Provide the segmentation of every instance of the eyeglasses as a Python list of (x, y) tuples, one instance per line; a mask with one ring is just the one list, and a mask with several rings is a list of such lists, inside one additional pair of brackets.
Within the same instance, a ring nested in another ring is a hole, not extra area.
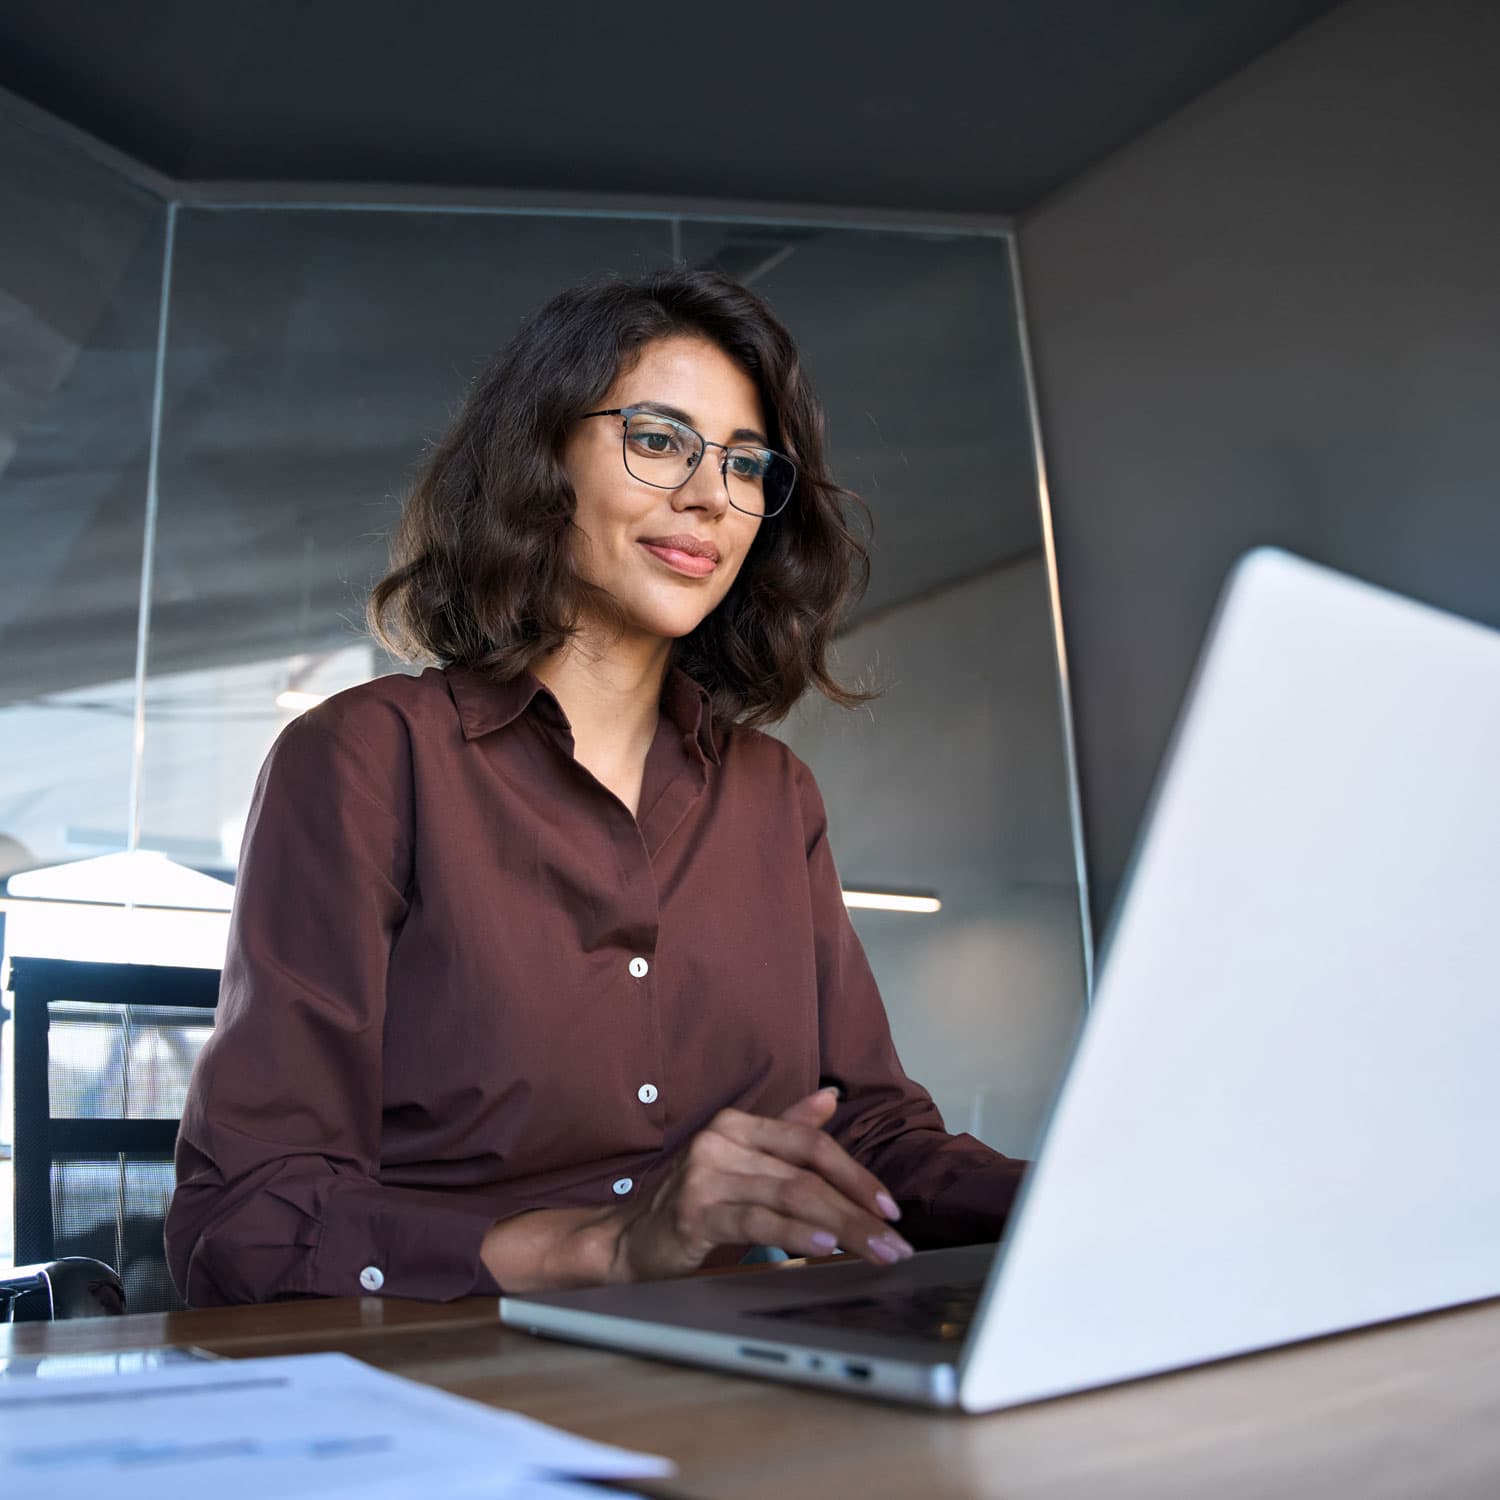
[(646, 407), (629, 407), (586, 413), (585, 418), (615, 416), (623, 418), (622, 450), (625, 468), (637, 480), (657, 488), (675, 490), (687, 483), (702, 461), (707, 447), (720, 448), (725, 455), (719, 469), (730, 505), (744, 513), (765, 518), (775, 516), (789, 504), (796, 480), (796, 467), (787, 456), (765, 447), (711, 443), (689, 425)]

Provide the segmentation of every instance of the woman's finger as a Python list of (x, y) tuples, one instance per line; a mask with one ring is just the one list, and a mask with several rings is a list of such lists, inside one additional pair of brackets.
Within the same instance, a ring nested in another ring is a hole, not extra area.
[(882, 1219), (899, 1219), (899, 1210), (893, 1198), (877, 1178), (853, 1160), (832, 1138), (816, 1128), (783, 1120), (750, 1115), (735, 1111), (722, 1111), (709, 1128), (740, 1145), (818, 1173), (852, 1201), (865, 1207)]
[(777, 1117), (783, 1121), (821, 1129), (830, 1121), (837, 1107), (839, 1090), (833, 1087), (825, 1087), (800, 1099)]
[(794, 1246), (802, 1253), (827, 1253), (837, 1246), (874, 1264), (885, 1265), (910, 1257), (912, 1247), (894, 1230), (846, 1198), (815, 1173), (801, 1169), (791, 1178), (768, 1176), (762, 1173), (718, 1175), (689, 1189), (694, 1205), (694, 1231), (717, 1242), (735, 1241), (743, 1235), (757, 1242), (787, 1245), (778, 1240), (762, 1240), (742, 1227), (756, 1210), (773, 1213), (781, 1220), (799, 1226)]
[[(798, 1179), (806, 1175), (825, 1184), (830, 1204), (837, 1204), (841, 1210), (864, 1214), (869, 1211), (864, 1203), (849, 1196), (814, 1170), (752, 1146), (746, 1145), (728, 1135), (707, 1130), (700, 1138), (699, 1165), (713, 1170), (747, 1177), (754, 1176), (783, 1181)], [(881, 1218), (891, 1217), (882, 1211)]]
[(838, 1247), (836, 1235), (778, 1213), (773, 1209), (756, 1205), (723, 1205), (715, 1219), (717, 1243), (764, 1245), (775, 1246), (794, 1256), (830, 1255)]
[(861, 1204), (846, 1195), (814, 1171), (716, 1134), (698, 1150), (698, 1162), (689, 1165), (677, 1195), (694, 1233), (709, 1237), (699, 1210), (738, 1200), (769, 1206), (812, 1227), (833, 1232), (839, 1244), (852, 1253), (864, 1254), (872, 1237), (882, 1242), (874, 1258), (884, 1260), (888, 1248), (900, 1259), (911, 1253), (909, 1244)]

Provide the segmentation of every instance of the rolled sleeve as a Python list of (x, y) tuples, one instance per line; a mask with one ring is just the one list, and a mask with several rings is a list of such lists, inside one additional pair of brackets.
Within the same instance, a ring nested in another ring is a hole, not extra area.
[(811, 772), (798, 761), (797, 767), (814, 923), (819, 1010), (821, 1082), (839, 1086), (842, 1100), (828, 1129), (842, 1146), (887, 1185), (902, 1210), (902, 1231), (915, 1245), (926, 1248), (994, 1240), (1001, 1233), (1028, 1163), (1002, 1155), (970, 1135), (949, 1133), (929, 1092), (907, 1076), (898, 1057), (876, 981), (847, 911), (828, 838), (826, 810)]
[(443, 1194), (391, 1186), (361, 1175), (336, 1172), (324, 1157), (280, 1158), (238, 1178), (229, 1179), (185, 1138), (178, 1145), (179, 1186), (167, 1235), (174, 1278), (188, 1303), (197, 1306), (269, 1301), (301, 1296), (347, 1296), (376, 1293), (437, 1301), (500, 1290), (479, 1258), (484, 1235), (502, 1213)]
[(382, 1041), (390, 948), (406, 912), (411, 859), (409, 751), (401, 718), (382, 705), (363, 705), (358, 718), (335, 699), (288, 726), (266, 759), (251, 804), (215, 1028), (195, 1068), (177, 1143), (177, 1187), (166, 1224), (168, 1260), (179, 1291), (194, 1305), (371, 1292), (442, 1300), (495, 1288), (478, 1253), (484, 1234), (500, 1215), (464, 1196), (381, 1183)]

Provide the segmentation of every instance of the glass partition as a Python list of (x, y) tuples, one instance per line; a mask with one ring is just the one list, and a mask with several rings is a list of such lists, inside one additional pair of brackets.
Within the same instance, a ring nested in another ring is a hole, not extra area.
[(16, 869), (125, 848), (127, 836), (139, 595), (166, 216), (165, 205), (92, 160), (0, 108), (0, 385), (0, 862), (0, 878)]
[(165, 365), (157, 532), (150, 617), (142, 841), (193, 864), (233, 868), (256, 769), (290, 712), (276, 703), (287, 694), (320, 696), (394, 668), (363, 632), (364, 599), (386, 565), (388, 533), (425, 446), (438, 437), (480, 366), (534, 308), (562, 286), (605, 268), (638, 274), (670, 258), (670, 227), (662, 221), (485, 213), (179, 208)]
[(1030, 418), (1006, 240), (989, 236), (716, 223), (683, 226), (685, 258), (749, 278), (793, 329), (826, 406), (835, 475), (866, 498), (873, 519), (871, 586), (840, 637), (841, 672), (877, 687), (882, 695), (857, 714), (808, 697), (781, 733), (816, 773), (829, 811), (831, 839), (846, 890), (935, 895), (942, 908), (929, 914), (856, 909), (852, 916), (878, 978), (905, 1067), (932, 1090), (951, 1128), (968, 1130), (1011, 1154), (1030, 1155), (1081, 1015), (1087, 986), (1068, 768)]
[[(128, 818), (137, 630), (152, 402), (166, 217), (165, 205), (46, 131), (0, 96), (0, 456), (0, 881), (16, 870), (123, 849)], [(11, 1028), (0, 1019), (0, 1267), (10, 1263), (13, 1238)], [(25, 929), (0, 910), (0, 984), (6, 955)]]
[[(950, 1123), (1015, 1154), (1030, 1152), (1086, 999), (1087, 965), (1069, 760), (1028, 394), (1005, 235), (679, 215), (320, 206), (162, 204), (91, 164), (40, 159), (54, 146), (34, 142), (0, 167), (0, 189), (34, 224), (29, 240), (0, 250), (7, 378), (0, 409), (0, 646), (0, 852), (16, 849), (12, 864), (44, 863), (127, 846), (132, 779), (138, 773), (139, 845), (231, 880), (254, 776), (270, 742), (301, 704), (392, 669), (363, 633), (362, 611), (407, 483), (483, 361), (552, 291), (597, 271), (637, 272), (678, 259), (721, 268), (762, 292), (795, 333), (826, 408), (835, 474), (871, 505), (872, 585), (840, 634), (840, 671), (882, 689), (870, 708), (851, 715), (807, 702), (780, 731), (819, 776), (847, 889), (930, 898), (935, 912), (855, 910), (908, 1070), (932, 1088)], [(174, 226), (160, 390), (150, 596), (140, 598), (160, 288), (169, 213)], [(144, 749), (133, 763), (137, 624), (143, 627)]]

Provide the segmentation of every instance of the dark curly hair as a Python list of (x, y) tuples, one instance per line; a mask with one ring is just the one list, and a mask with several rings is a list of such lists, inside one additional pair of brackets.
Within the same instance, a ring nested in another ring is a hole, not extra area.
[(720, 273), (679, 267), (635, 280), (602, 278), (559, 293), (529, 320), (478, 376), (457, 419), (427, 458), (392, 541), (392, 569), (373, 590), (367, 611), (371, 631), (397, 658), (468, 667), (505, 681), (569, 639), (585, 606), (597, 619), (620, 621), (615, 602), (573, 572), (569, 542), (577, 502), (559, 455), (573, 424), (594, 407), (646, 344), (676, 334), (700, 335), (724, 350), (754, 380), (770, 425), (769, 439), (797, 465), (797, 486), (787, 510), (761, 526), (740, 573), (720, 606), (674, 647), (674, 662), (707, 688), (720, 721), (759, 725), (781, 720), (810, 685), (847, 708), (871, 696), (834, 680), (827, 660), (835, 627), (868, 582), (868, 556), (854, 521), (863, 504), (825, 472), (822, 412), (789, 334), (761, 299)]

